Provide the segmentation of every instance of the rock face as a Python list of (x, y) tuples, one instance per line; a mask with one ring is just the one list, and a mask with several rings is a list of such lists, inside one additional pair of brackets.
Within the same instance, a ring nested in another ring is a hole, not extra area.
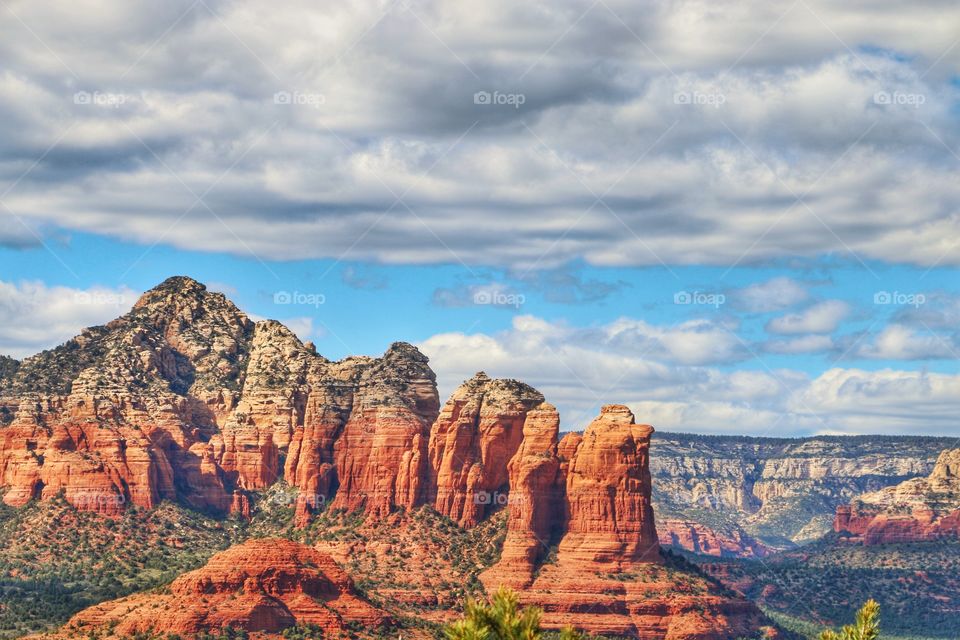
[(255, 539), (216, 554), (203, 568), (184, 574), (172, 582), (167, 593), (143, 593), (96, 605), (76, 614), (66, 628), (77, 634), (97, 631), (109, 627), (116, 636), (128, 636), (141, 632), (181, 634), (218, 633), (225, 628), (244, 629), (251, 632), (278, 633), (289, 626), (311, 624), (320, 626), (326, 634), (345, 631), (347, 623), (356, 623), (368, 629), (390, 624), (390, 617), (361, 598), (355, 591), (352, 581), (329, 556), (295, 542), (281, 539)]
[(533, 579), (535, 570), (548, 551), (554, 538), (562, 526), (565, 512), (563, 502), (565, 478), (557, 446), (560, 418), (555, 406), (545, 403), (528, 412), (524, 421), (522, 443), (508, 464), (510, 491), (508, 505), (507, 532), (499, 563), (483, 574), (482, 579), (486, 585), (494, 586), (502, 584), (518, 590), (528, 587)]
[(741, 528), (733, 528), (727, 531), (719, 531), (694, 521), (669, 518), (657, 520), (657, 528), (661, 545), (675, 547), (705, 556), (756, 558), (767, 556), (771, 553), (771, 549), (747, 534)]
[(930, 473), (940, 451), (951, 444), (948, 438), (873, 436), (836, 437), (826, 436), (797, 439), (689, 435), (659, 432), (652, 437), (651, 472), (653, 479), (653, 498), (662, 542), (700, 553), (720, 547), (722, 556), (756, 557), (770, 550), (788, 548), (817, 538), (830, 531), (835, 509), (859, 495)]
[(544, 402), (543, 396), (530, 386), (513, 380), (492, 380), (482, 371), (459, 387), (444, 406), (430, 433), (429, 440), (429, 453), (433, 476), (431, 498), (437, 511), (466, 527), (476, 526), (490, 510), (508, 499), (509, 482), (508, 465), (525, 439), (524, 426), (528, 411)]
[[(305, 525), (325, 506), (335, 518), (357, 510), (366, 514), (362, 529), (390, 536), (391, 522), (433, 538), (355, 541), (356, 518), (348, 517), (353, 534), (334, 550), (352, 564), (361, 552), (391, 562), (414, 556), (438, 571), (421, 582), (450, 592), (454, 580), (466, 580), (472, 589), (505, 514), (507, 532), (499, 562), (479, 577), (489, 589), (503, 582), (523, 589), (525, 602), (542, 606), (547, 626), (573, 625), (590, 632), (650, 638), (718, 639), (752, 635), (764, 618), (751, 604), (722, 593), (707, 578), (670, 564), (661, 556), (651, 500), (651, 426), (637, 424), (627, 407), (609, 404), (581, 434), (559, 435), (560, 415), (535, 389), (514, 380), (495, 380), (481, 373), (464, 383), (440, 410), (434, 375), (423, 355), (410, 344), (394, 343), (381, 358), (356, 357), (330, 362), (276, 321), (252, 322), (225, 297), (188, 278), (176, 277), (145, 293), (129, 313), (103, 327), (93, 327), (62, 346), (20, 362), (0, 360), (0, 486), (9, 505), (62, 495), (79, 509), (115, 516), (131, 504), (148, 509), (167, 499), (215, 514), (251, 517), (264, 490), (283, 480), (297, 491), (296, 524)], [(353, 593), (349, 580), (328, 557), (287, 541), (252, 541), (214, 557), (208, 566), (174, 581), (169, 592), (134, 596), (83, 611), (72, 623), (88, 631), (116, 623), (122, 635), (143, 631), (193, 633), (232, 626), (269, 634), (297, 623), (312, 623), (333, 631), (350, 622), (373, 627), (387, 619)], [(448, 517), (461, 526), (454, 528), (485, 550), (474, 554), (441, 548), (426, 522), (450, 529)], [(399, 589), (394, 593), (430, 605), (431, 597)], [(432, 597), (440, 616), (451, 613), (449, 599)]]
[(225, 297), (186, 277), (173, 277), (144, 294), (129, 313), (103, 327), (93, 327), (59, 347), (0, 370), (0, 482), (6, 503), (19, 506), (34, 498), (47, 499), (62, 491), (71, 505), (113, 516), (132, 504), (149, 509), (162, 500), (178, 500), (208, 512), (250, 514), (250, 493), (271, 486), (281, 477), (301, 490), (297, 519), (304, 524), (315, 509), (333, 498), (335, 506), (381, 514), (393, 508), (414, 506), (424, 500), (429, 430), (439, 408), (434, 378), (425, 357), (409, 344), (395, 343), (382, 358), (357, 357), (330, 363), (276, 321), (252, 322)]
[(566, 532), (560, 544), (560, 557), (572, 562), (581, 562), (587, 565), (609, 565), (610, 570), (640, 562), (658, 562), (660, 557), (651, 499), (651, 479), (649, 469), (649, 444), (653, 428), (648, 425), (636, 425), (630, 409), (621, 405), (605, 405), (599, 416), (587, 428), (566, 473), (566, 497), (567, 513)]
[(532, 486), (540, 486), (544, 478), (555, 477), (557, 495), (562, 496), (563, 512), (541, 514), (555, 520), (562, 531), (556, 561), (542, 561), (549, 538), (532, 533), (540, 519), (531, 515), (524, 500), (510, 501), (507, 539), (501, 561), (480, 577), (489, 591), (501, 583), (522, 587), (521, 600), (543, 608), (543, 625), (555, 629), (570, 624), (593, 633), (649, 638), (731, 638), (753, 634), (763, 622), (763, 615), (749, 602), (723, 595), (718, 587), (703, 577), (680, 573), (664, 564), (659, 548), (650, 498), (649, 449), (652, 426), (636, 424), (632, 413), (623, 405), (607, 405), (581, 436), (569, 433), (554, 450), (554, 430), (534, 428), (543, 418), (534, 411), (526, 418), (531, 431), (541, 431), (542, 445), (549, 444), (536, 464), (522, 453), (511, 462), (511, 470), (534, 470)]
[(941, 452), (929, 477), (912, 479), (895, 486), (862, 495), (850, 504), (838, 507), (834, 524), (834, 531), (853, 534), (854, 539), (869, 545), (876, 544), (932, 541), (947, 538), (960, 538), (960, 448)]

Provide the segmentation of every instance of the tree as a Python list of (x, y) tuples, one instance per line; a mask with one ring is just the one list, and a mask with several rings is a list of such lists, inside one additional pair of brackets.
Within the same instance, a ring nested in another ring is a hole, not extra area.
[(844, 626), (840, 633), (830, 630), (826, 630), (820, 634), (820, 640), (875, 640), (879, 637), (880, 607), (876, 601), (869, 599), (857, 613), (854, 624)]
[[(536, 607), (528, 607), (520, 610), (518, 597), (516, 593), (502, 585), (487, 604), (471, 600), (466, 603), (464, 618), (447, 626), (444, 631), (448, 640), (537, 640), (543, 636), (540, 626), (541, 610)], [(560, 640), (582, 640), (582, 635), (568, 627), (560, 633)]]

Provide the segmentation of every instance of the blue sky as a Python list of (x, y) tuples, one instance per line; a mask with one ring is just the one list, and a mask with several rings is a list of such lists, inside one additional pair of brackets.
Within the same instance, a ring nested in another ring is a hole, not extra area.
[(561, 408), (565, 428), (581, 427), (603, 402), (628, 402), (641, 419), (670, 430), (781, 435), (820, 433), (960, 433), (960, 278), (960, 41), (960, 8), (929, 0), (862, 7), (835, 0), (804, 0), (784, 5), (749, 0), (722, 4), (637, 2), (473, 3), (450, 0), (363, 1), (341, 6), (295, 1), (278, 8), (250, 0), (143, 2), (13, 2), (1, 17), (0, 148), (0, 350), (21, 358), (124, 312), (141, 292), (173, 274), (187, 274), (225, 293), (254, 318), (279, 318), (329, 357), (380, 353), (394, 340), (412, 341), (431, 357), (443, 397), (476, 370), (530, 381)]
[[(695, 378), (710, 370), (723, 377), (751, 371), (760, 377), (756, 384), (772, 384), (776, 400), (832, 370), (893, 371), (955, 375), (957, 368), (956, 318), (958, 270), (872, 263), (867, 269), (857, 261), (821, 258), (803, 265), (724, 268), (700, 266), (626, 268), (594, 267), (582, 262), (534, 272), (457, 264), (403, 266), (327, 260), (264, 261), (219, 253), (182, 250), (163, 245), (147, 246), (58, 228), (46, 246), (0, 249), (6, 281), (28, 292), (31, 282), (51, 292), (60, 286), (84, 311), (73, 324), (65, 318), (20, 340), (10, 330), (3, 334), (8, 352), (23, 356), (72, 336), (87, 321), (106, 321), (127, 309), (138, 294), (174, 274), (187, 274), (221, 291), (254, 317), (280, 319), (329, 358), (381, 353), (393, 340), (404, 340), (439, 353), (439, 383), (444, 396), (475, 369), (538, 383), (569, 418), (564, 428), (576, 428), (599, 403), (642, 399), (644, 387), (657, 387), (676, 373), (631, 373), (616, 381), (609, 397), (601, 397), (617, 366), (581, 374), (577, 369), (608, 353), (624, 354), (639, 363), (668, 363)], [(462, 360), (458, 355), (459, 342), (505, 335), (504, 348), (517, 338), (517, 322), (534, 321), (559, 328), (550, 343), (555, 353), (531, 367), (523, 362), (530, 354), (519, 349), (516, 362), (498, 356), (485, 361), (484, 348), (465, 348)], [(809, 415), (804, 423), (770, 427), (762, 421), (747, 427), (683, 422), (669, 423), (667, 428), (714, 432), (747, 432), (774, 435), (845, 431)], [(623, 340), (597, 336), (618, 323), (639, 321), (646, 325)], [(770, 398), (738, 398), (743, 410), (771, 411)], [(893, 327), (905, 327), (907, 344), (878, 342)], [(664, 348), (660, 331), (674, 331), (692, 325), (691, 333), (679, 332), (676, 345)], [(809, 326), (799, 322), (817, 307), (829, 312)], [(566, 343), (590, 345), (584, 354), (563, 354)], [(942, 433), (941, 428), (917, 423), (917, 433)], [(709, 346), (685, 338), (702, 334)], [(689, 380), (680, 388), (697, 389)], [(784, 353), (783, 344), (798, 344)], [(723, 389), (729, 381), (713, 381)]]

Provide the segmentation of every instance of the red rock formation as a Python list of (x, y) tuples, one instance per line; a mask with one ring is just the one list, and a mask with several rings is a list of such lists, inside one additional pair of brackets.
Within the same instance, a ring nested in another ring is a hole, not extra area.
[(630, 409), (621, 405), (607, 405), (602, 408), (600, 416), (589, 425), (568, 469), (566, 481), (566, 496), (568, 520), (564, 537), (560, 545), (560, 555), (570, 560), (587, 564), (610, 564), (610, 569), (638, 562), (659, 562), (659, 546), (650, 498), (651, 484), (649, 469), (649, 443), (653, 428), (648, 425), (636, 425)]
[(197, 508), (218, 513), (250, 513), (252, 493), (270, 486), (282, 475), (301, 490), (297, 521), (307, 523), (313, 510), (336, 496), (336, 507), (367, 510), (373, 515), (422, 503), (426, 496), (428, 431), (439, 410), (436, 387), (425, 357), (409, 344), (397, 343), (381, 358), (351, 358), (331, 364), (276, 321), (252, 322), (223, 296), (188, 278), (176, 277), (145, 293), (130, 312), (105, 326), (92, 328), (64, 345), (3, 369), (0, 387), (0, 477), (6, 503), (19, 506), (34, 498), (47, 499), (61, 491), (78, 508), (114, 515), (131, 503), (148, 509), (164, 499), (179, 500)]
[(673, 518), (668, 518), (657, 521), (660, 545), (677, 547), (697, 554), (720, 557), (734, 557), (751, 558), (764, 557), (772, 551), (760, 542), (739, 530), (719, 531), (697, 522)]
[(339, 482), (339, 486), (332, 507), (353, 510), (364, 508), (370, 515), (383, 517), (395, 507), (411, 508), (421, 503), (425, 492), (423, 481), (427, 477), (426, 450), (430, 427), (437, 414), (439, 402), (433, 373), (427, 363), (427, 358), (410, 345), (395, 342), (382, 358), (363, 371), (354, 398), (351, 416), (335, 446), (334, 456)]
[(929, 477), (908, 480), (898, 485), (863, 495), (848, 505), (838, 507), (834, 521), (834, 531), (853, 535), (847, 539), (870, 545), (889, 543), (924, 542), (947, 538), (960, 538), (960, 449), (942, 451)]
[(543, 402), (543, 396), (531, 387), (514, 380), (493, 380), (481, 371), (457, 389), (443, 408), (429, 435), (429, 453), (434, 479), (431, 489), (434, 505), (438, 512), (449, 517), (465, 527), (472, 527), (481, 521), (493, 507), (508, 500), (508, 463), (515, 455), (523, 438), (524, 421), (528, 411)]
[[(510, 503), (510, 528), (500, 564), (480, 576), (489, 591), (502, 583), (522, 587), (521, 600), (543, 608), (543, 624), (550, 629), (570, 625), (592, 633), (656, 639), (679, 638), (701, 639), (730, 638), (753, 635), (765, 621), (761, 612), (748, 601), (728, 597), (703, 576), (682, 573), (663, 565), (650, 502), (649, 444), (652, 427), (635, 424), (633, 414), (624, 406), (608, 405), (582, 435), (567, 434), (559, 444), (555, 458), (549, 448), (542, 462), (529, 468), (552, 472), (565, 504), (565, 517), (560, 517), (562, 535), (556, 560), (536, 565), (543, 560), (530, 552), (534, 529), (541, 520), (529, 514), (523, 501)], [(524, 456), (515, 459), (521, 470), (533, 460)]]
[(184, 634), (216, 633), (227, 627), (255, 632), (276, 633), (296, 624), (316, 624), (327, 634), (344, 631), (346, 623), (357, 623), (369, 629), (391, 623), (389, 616), (360, 597), (356, 592), (351, 580), (330, 557), (306, 546), (285, 539), (255, 539), (233, 547), (216, 555), (202, 568), (180, 576), (171, 584), (167, 593), (147, 592), (96, 605), (76, 614), (65, 628), (76, 634), (94, 632), (112, 626), (114, 635), (127, 636), (140, 632)]
[(528, 587), (533, 579), (536, 568), (549, 550), (552, 540), (563, 519), (561, 461), (557, 454), (557, 441), (560, 419), (557, 409), (546, 402), (527, 413), (522, 430), (522, 442), (508, 465), (510, 493), (506, 536), (500, 560), (496, 566), (481, 575), (481, 579), (490, 592), (502, 584), (518, 590)]

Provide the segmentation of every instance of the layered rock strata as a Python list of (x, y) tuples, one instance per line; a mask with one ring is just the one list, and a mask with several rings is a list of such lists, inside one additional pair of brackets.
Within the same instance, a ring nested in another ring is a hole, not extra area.
[(960, 448), (942, 451), (929, 477), (908, 480), (895, 486), (862, 495), (848, 505), (838, 507), (834, 523), (835, 531), (852, 535), (854, 539), (868, 545), (890, 543), (925, 542), (949, 538), (960, 539)]

